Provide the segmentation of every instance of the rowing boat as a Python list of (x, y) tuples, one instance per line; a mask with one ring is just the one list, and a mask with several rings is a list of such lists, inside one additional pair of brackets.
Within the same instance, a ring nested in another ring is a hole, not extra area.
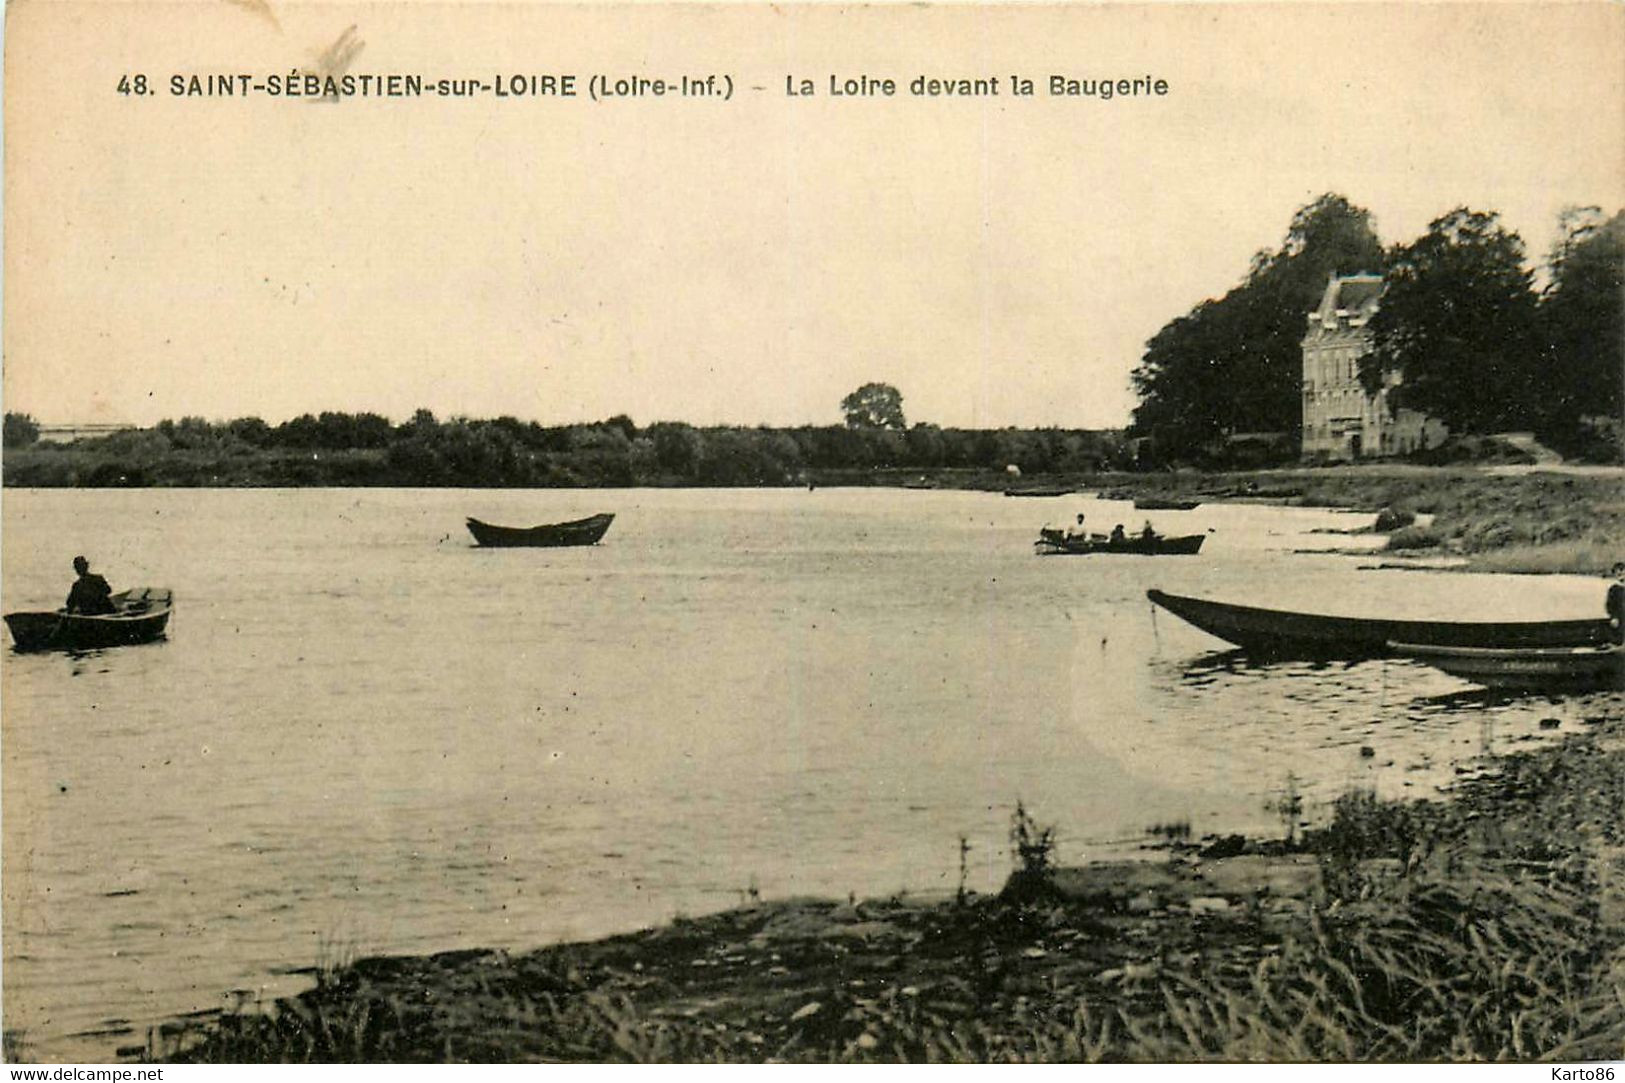
[(1133, 507), (1138, 510), (1169, 510), (1186, 511), (1195, 509), (1201, 505), (1201, 500), (1193, 500), (1151, 496), (1134, 497)]
[(1270, 609), (1176, 595), (1153, 589), (1146, 592), (1149, 600), (1202, 630), (1257, 655), (1294, 658), (1336, 658), (1379, 657), (1390, 653), (1390, 642), (1441, 647), (1514, 648), (1571, 647), (1608, 644), (1614, 640), (1614, 628), (1607, 618), (1567, 620), (1497, 622), (1481, 621), (1435, 621), (1372, 619)]
[(149, 642), (164, 635), (173, 607), (172, 593), (169, 589), (147, 587), (123, 591), (111, 596), (113, 612), (99, 615), (71, 614), (65, 610), (16, 612), (3, 616), (18, 651), (67, 650), (88, 650)]
[(1196, 555), (1206, 538), (1205, 534), (1168, 537), (1160, 535), (1135, 535), (1116, 540), (1098, 534), (1087, 538), (1067, 535), (1059, 530), (1047, 528), (1040, 531), (1040, 539), (1034, 544), (1039, 555), (1087, 555), (1092, 554), (1159, 555)]
[(1625, 689), (1625, 648), (1618, 645), (1574, 647), (1518, 648), (1504, 649), (1437, 646), (1393, 641), (1388, 646), (1393, 653), (1408, 656), (1448, 673), (1490, 688), (1517, 690)]
[(478, 545), (484, 547), (556, 547), (593, 545), (601, 539), (614, 518), (613, 514), (605, 513), (574, 521), (523, 528), (516, 528), (494, 525), (469, 517), (466, 522)]

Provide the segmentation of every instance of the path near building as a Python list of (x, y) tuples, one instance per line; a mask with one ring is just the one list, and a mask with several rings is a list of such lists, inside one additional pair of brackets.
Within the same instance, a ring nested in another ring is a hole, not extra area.
[(1603, 476), (1613, 475), (1625, 477), (1625, 468), (1609, 465), (1568, 463), (1556, 452), (1539, 443), (1532, 433), (1524, 432), (1496, 434), (1496, 438), (1532, 456), (1535, 461), (1529, 464), (1503, 464), (1487, 468), (1486, 472), (1497, 475), (1518, 475), (1545, 472), (1580, 475)]
[(1532, 456), (1535, 466), (1546, 467), (1563, 464), (1564, 460), (1561, 455), (1539, 443), (1532, 432), (1509, 432), (1497, 434), (1493, 438), (1502, 441)]

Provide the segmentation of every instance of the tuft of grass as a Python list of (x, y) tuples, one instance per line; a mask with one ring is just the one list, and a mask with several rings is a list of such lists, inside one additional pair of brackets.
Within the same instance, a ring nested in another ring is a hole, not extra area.
[(329, 932), (318, 937), (316, 958), (313, 972), (318, 989), (333, 986), (353, 964), (357, 956), (357, 946), (354, 937)]
[(958, 874), (958, 881), (955, 897), (955, 904), (957, 908), (963, 908), (968, 898), (967, 889), (968, 871), (968, 857), (972, 848), (969, 843), (966, 835), (960, 833), (958, 841), (958, 855), (959, 859)]
[(1472, 561), (1473, 570), (1523, 574), (1549, 574), (1606, 575), (1625, 555), (1625, 540), (1591, 538), (1543, 545), (1516, 545), (1475, 554)]
[(1276, 814), (1280, 820), (1284, 837), (1290, 845), (1295, 839), (1296, 831), (1304, 811), (1304, 800), (1298, 779), (1294, 773), (1288, 773), (1279, 796), (1266, 803), (1265, 810)]
[(1052, 825), (1040, 826), (1026, 810), (1024, 804), (1018, 799), (1012, 818), (1009, 838), (1016, 867), (1002, 894), (1007, 899), (1026, 902), (1050, 899), (1056, 895), (1054, 854), (1056, 842), (1056, 828)]

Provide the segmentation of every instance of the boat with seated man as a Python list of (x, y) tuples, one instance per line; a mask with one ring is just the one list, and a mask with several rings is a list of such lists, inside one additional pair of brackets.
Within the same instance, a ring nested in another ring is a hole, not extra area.
[(79, 651), (150, 642), (164, 636), (173, 607), (173, 594), (168, 588), (142, 587), (119, 592), (110, 597), (113, 609), (110, 613), (91, 615), (69, 612), (65, 609), (11, 613), (3, 616), (18, 651), (66, 650)]

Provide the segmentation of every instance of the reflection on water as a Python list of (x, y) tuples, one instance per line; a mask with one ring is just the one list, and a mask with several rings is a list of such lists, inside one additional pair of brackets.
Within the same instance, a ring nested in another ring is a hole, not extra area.
[(1502, 754), (1525, 741), (1575, 732), (1588, 719), (1620, 710), (1618, 693), (1599, 692), (1567, 696), (1515, 695), (1474, 687), (1408, 659), (1378, 659), (1349, 662), (1282, 661), (1253, 662), (1241, 651), (1224, 651), (1184, 660), (1157, 659), (1151, 665), (1166, 674), (1170, 705), (1186, 700), (1171, 718), (1195, 716), (1194, 700), (1213, 698), (1247, 703), (1250, 709), (1233, 715), (1227, 727), (1193, 726), (1178, 731), (1177, 741), (1233, 768), (1254, 747), (1256, 770), (1280, 772), (1284, 761), (1309, 797), (1325, 803), (1352, 787), (1373, 789), (1383, 796), (1431, 796), (1454, 781), (1468, 760)]
[[(325, 956), (480, 946), (519, 947), (610, 932), (733, 904), (752, 883), (768, 896), (951, 889), (958, 879), (958, 837), (970, 839), (973, 887), (996, 888), (1009, 868), (1005, 835), (1016, 798), (1060, 831), (1062, 860), (1102, 855), (1153, 824), (1189, 820), (1196, 832), (1279, 830), (1269, 804), (1291, 777), (1314, 808), (1351, 785), (1429, 796), (1481, 753), (1576, 728), (1613, 698), (1487, 700), (1458, 680), (1406, 661), (1253, 664), (1145, 601), (1147, 587), (1298, 608), (1443, 616), (1588, 616), (1601, 611), (1600, 583), (1358, 571), (1359, 557), (1293, 552), (1347, 539), (1307, 533), (1368, 519), (1312, 509), (1218, 506), (1148, 516), (1170, 534), (1215, 530), (1199, 558), (1033, 557), (1031, 543), (1042, 520), (1142, 521), (1125, 503), (896, 490), (535, 492), (384, 491), (7, 491), (4, 608), (54, 606), (66, 588), (69, 557), (83, 551), (118, 585), (169, 585), (178, 599), (167, 642), (80, 656), (4, 657), (5, 1022), (52, 1050), (101, 1055), (152, 1020), (271, 993)], [(478, 550), (460, 530), (463, 515), (516, 524), (570, 519), (604, 510), (618, 513), (604, 544), (587, 550)]]

